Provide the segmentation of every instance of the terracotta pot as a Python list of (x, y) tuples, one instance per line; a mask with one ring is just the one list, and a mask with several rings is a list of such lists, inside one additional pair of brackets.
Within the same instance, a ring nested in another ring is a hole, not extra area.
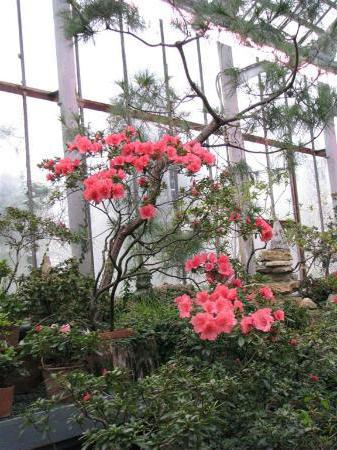
[(124, 345), (120, 346), (118, 341), (122, 339), (134, 336), (136, 334), (134, 330), (130, 328), (125, 328), (123, 329), (118, 329), (111, 331), (107, 331), (99, 332), (98, 335), (101, 341), (99, 351), (94, 357), (94, 365), (96, 373), (101, 373), (103, 369), (108, 368), (115, 367), (119, 367), (129, 371), (127, 364), (128, 357), (127, 356), (128, 351)]
[(19, 341), (20, 327), (15, 325), (10, 325), (8, 326), (1, 326), (0, 329), (0, 340), (5, 340), (9, 346), (15, 346), (17, 345)]
[(100, 339), (105, 340), (109, 340), (120, 339), (130, 337), (135, 335), (135, 331), (130, 328), (126, 328), (122, 329), (117, 329), (112, 331), (108, 331), (100, 332), (98, 334)]
[(11, 414), (14, 395), (14, 386), (8, 386), (10, 387), (6, 387), (0, 388), (0, 418), (4, 418), (10, 416)]
[(71, 365), (62, 367), (58, 367), (44, 366), (42, 369), (42, 373), (47, 394), (49, 398), (56, 395), (60, 397), (60, 400), (65, 401), (69, 400), (70, 396), (65, 391), (62, 386), (62, 378), (63, 378), (70, 373), (77, 370), (84, 370), (84, 364), (75, 364)]

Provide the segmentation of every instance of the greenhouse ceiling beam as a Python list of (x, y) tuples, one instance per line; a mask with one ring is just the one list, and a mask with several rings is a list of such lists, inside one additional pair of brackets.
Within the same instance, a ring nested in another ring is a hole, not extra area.
[[(300, 64), (307, 63), (331, 73), (337, 74), (337, 63), (330, 59), (328, 54), (325, 54), (324, 49), (313, 59), (306, 56), (300, 51)], [(293, 50), (293, 44), (278, 43), (276, 40), (275, 42), (271, 42), (265, 43), (265, 45), (280, 51), (286, 54), (291, 54)], [(237, 34), (243, 37), (247, 37), (258, 45), (261, 45), (261, 42), (255, 41), (253, 33), (249, 33), (245, 35), (238, 30), (237, 29)], [(193, 12), (192, 4), (191, 0), (184, 0), (184, 9), (188, 12)], [(327, 31), (323, 30), (323, 33), (320, 33), (320, 42), (324, 41), (328, 38)], [(275, 34), (279, 34), (281, 30), (273, 26), (269, 26), (274, 32)], [(337, 9), (337, 5), (333, 4), (326, 0), (325, 3)], [(225, 27), (220, 24), (215, 23), (213, 24), (221, 26), (225, 31), (227, 27)], [(226, 30), (236, 35), (235, 30)], [(242, 43), (243, 46), (249, 47), (250, 45), (243, 42)], [(171, 4), (171, 0), (162, 0), (165, 2)], [(288, 35), (289, 39), (292, 36)]]
[[(159, 124), (168, 125), (173, 122), (173, 126), (183, 129), (189, 128), (199, 132), (204, 128), (204, 124), (184, 120), (177, 118), (171, 118), (157, 114), (144, 112), (130, 109), (130, 115), (132, 118)], [(24, 87), (18, 84), (0, 81), (0, 92), (5, 92), (20, 95), (24, 94), (28, 97), (43, 100), (58, 102), (58, 91), (49, 91), (28, 87)], [(88, 99), (78, 99), (79, 106), (91, 110), (107, 113), (111, 113), (115, 115), (120, 115), (120, 111), (109, 104)], [(244, 140), (250, 142), (281, 149), (286, 148), (283, 142), (271, 139), (266, 139), (263, 137), (247, 133), (243, 133)], [(290, 145), (287, 149), (301, 153), (312, 155), (312, 149), (305, 146)], [(326, 157), (325, 149), (316, 150), (315, 156)]]

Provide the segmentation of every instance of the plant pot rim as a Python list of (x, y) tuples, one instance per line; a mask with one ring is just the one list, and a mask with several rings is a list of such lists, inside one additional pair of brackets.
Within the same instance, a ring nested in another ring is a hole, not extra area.
[(70, 364), (66, 365), (62, 365), (46, 364), (42, 364), (41, 367), (42, 370), (51, 371), (69, 369), (83, 368), (84, 367), (84, 363), (79, 362), (79, 363)]
[(98, 335), (101, 340), (107, 340), (114, 339), (131, 337), (136, 335), (136, 332), (131, 328), (119, 328), (121, 329), (116, 329), (111, 331), (107, 330), (103, 330), (98, 332)]
[(15, 388), (16, 387), (12, 384), (13, 385), (5, 386), (0, 385), (0, 390), (10, 390)]

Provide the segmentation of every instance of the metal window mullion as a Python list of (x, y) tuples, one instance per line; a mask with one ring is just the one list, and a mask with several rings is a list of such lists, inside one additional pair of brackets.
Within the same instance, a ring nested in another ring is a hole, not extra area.
[[(294, 154), (290, 154), (287, 150), (286, 160), (289, 177), (291, 192), (294, 221), (299, 225), (301, 225), (301, 219), (300, 208), (299, 204), (297, 182), (296, 175), (296, 171), (294, 165)], [(305, 276), (305, 267), (304, 263), (305, 259), (305, 254), (303, 248), (297, 245), (297, 249), (298, 257), (300, 263), (299, 276), (300, 280), (303, 280)], [(291, 131), (288, 126), (288, 134), (291, 145), (292, 144)], [(289, 107), (288, 99), (286, 95), (284, 97), (286, 107)]]
[[(27, 97), (24, 90), (22, 94), (23, 114), (24, 128), (25, 150), (26, 172), (26, 179), (28, 198), (28, 206), (30, 214), (34, 214), (33, 186), (32, 181), (31, 169), (30, 152), (29, 131), (28, 114), (27, 101)], [(20, 0), (17, 0), (17, 17), (18, 21), (19, 41), (20, 52), (19, 56), (21, 65), (21, 76), (22, 78), (21, 83), (23, 87), (26, 87), (26, 79), (25, 62), (23, 40), (22, 20), (21, 9), (21, 5)], [(37, 255), (35, 241), (34, 236), (32, 239), (32, 246), (31, 250), (32, 256), (32, 266), (37, 269)]]
[[(269, 147), (267, 143), (268, 133), (266, 126), (266, 121), (264, 108), (262, 108), (262, 116), (263, 130), (265, 142), (264, 146), (265, 148), (266, 156), (267, 170), (268, 180), (269, 194), (271, 202), (271, 209), (273, 220), (276, 220), (276, 216), (275, 201), (273, 189), (273, 184), (271, 176), (271, 161), (269, 151)], [(262, 78), (259, 73), (258, 78), (259, 89), (260, 101), (264, 100), (263, 99), (263, 93)], [(257, 57), (257, 63), (259, 60)]]
[[(200, 38), (196, 39), (197, 50), (198, 62), (199, 76), (200, 84), (200, 88), (203, 94), (205, 94), (205, 89), (204, 80), (203, 69), (201, 51), (200, 42)], [(204, 125), (208, 125), (208, 121), (207, 112), (203, 104), (203, 115)], [(208, 169), (209, 173), (209, 177), (212, 181), (213, 177), (212, 168), (210, 167)], [(205, 143), (209, 144), (209, 139), (207, 139)]]
[[(85, 210), (86, 221), (87, 227), (89, 246), (88, 251), (90, 252), (91, 260), (90, 258), (92, 276), (95, 276), (95, 266), (93, 246), (93, 238), (91, 217), (90, 204), (89, 202), (85, 202), (84, 206)], [(75, 59), (76, 73), (77, 89), (77, 93), (80, 100), (83, 96), (82, 87), (81, 73), (80, 66), (80, 60), (78, 40), (77, 36), (75, 36), (74, 41)], [(79, 105), (79, 110), (80, 124), (83, 130), (85, 126), (84, 117), (84, 109), (82, 105)], [(87, 172), (87, 164), (85, 161), (85, 169)]]
[[(174, 132), (173, 127), (173, 123), (172, 119), (173, 117), (172, 104), (170, 96), (169, 83), (169, 76), (167, 60), (165, 44), (164, 28), (162, 19), (159, 19), (160, 32), (161, 38), (162, 56), (163, 66), (164, 78), (166, 97), (166, 106), (167, 112), (169, 119), (169, 129), (171, 133)], [(173, 201), (177, 200), (179, 195), (179, 191), (178, 174), (177, 167), (169, 167), (169, 175), (171, 196)]]

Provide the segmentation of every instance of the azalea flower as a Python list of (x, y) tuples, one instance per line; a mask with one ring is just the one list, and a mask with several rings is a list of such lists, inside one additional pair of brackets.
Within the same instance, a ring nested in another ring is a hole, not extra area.
[(63, 325), (59, 328), (59, 332), (61, 333), (65, 333), (66, 334), (70, 332), (71, 330), (71, 328), (69, 324), (65, 324)]
[(140, 217), (144, 220), (147, 220), (152, 218), (156, 216), (156, 213), (157, 211), (154, 205), (150, 204), (146, 205), (145, 205), (139, 208)]

